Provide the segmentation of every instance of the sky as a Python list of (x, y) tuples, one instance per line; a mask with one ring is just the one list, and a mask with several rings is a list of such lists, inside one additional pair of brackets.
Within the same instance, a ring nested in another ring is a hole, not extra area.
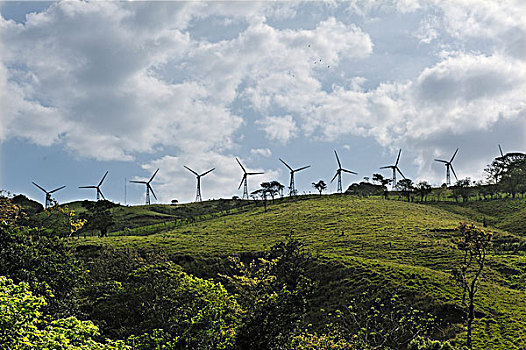
[(390, 171), (379, 167), (393, 164), (401, 148), (399, 167), (406, 177), (440, 186), (445, 180), (445, 167), (433, 158), (448, 159), (460, 148), (453, 164), (457, 177), (484, 180), (483, 170), (499, 154), (498, 143), (505, 152), (525, 152), (526, 140), (526, 1), (353, 0), (320, 2), (114, 2), (108, 1), (0, 2), (0, 188), (43, 202), (44, 194), (30, 182), (34, 181), (49, 190), (65, 185), (54, 197), (60, 202), (95, 198), (95, 191), (77, 187), (96, 184), (109, 171), (101, 189), (107, 199), (126, 204), (144, 204), (145, 187), (128, 181), (148, 179), (159, 168), (152, 185), (158, 200), (152, 203), (187, 202), (195, 200), (196, 178), (184, 165), (200, 173), (216, 168), (201, 181), (203, 199), (229, 198), (243, 195), (238, 187), (243, 172), (235, 160), (236, 156), (249, 171), (266, 173), (249, 177), (249, 190), (256, 190), (262, 181), (277, 180), (288, 186), (289, 174), (279, 157), (295, 168), (312, 165), (295, 176), (299, 193), (315, 192), (311, 184), (321, 179), (329, 184), (328, 192), (336, 191), (336, 181), (329, 183), (338, 168), (333, 150), (338, 151), (343, 167), (358, 173), (343, 175), (344, 188), (377, 172), (390, 177)]

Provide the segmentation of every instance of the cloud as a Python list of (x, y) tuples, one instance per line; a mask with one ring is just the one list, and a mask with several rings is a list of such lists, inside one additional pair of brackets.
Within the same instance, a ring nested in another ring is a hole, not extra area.
[(267, 158), (271, 156), (272, 155), (272, 151), (268, 148), (258, 148), (256, 149), (251, 149), (250, 152), (252, 155), (256, 155), (261, 156)]
[[(309, 86), (314, 91), (320, 84), (314, 77), (317, 68), (310, 61), (320, 57), (329, 64), (336, 65), (343, 58), (364, 57), (371, 52), (372, 45), (367, 35), (354, 25), (346, 25), (332, 18), (322, 21), (312, 30), (278, 30), (265, 23), (266, 15), (287, 18), (294, 14), (294, 6), (197, 4), (164, 3), (156, 5), (92, 2), (56, 2), (43, 12), (29, 14), (25, 25), (1, 19), (3, 52), (2, 63), (7, 69), (7, 87), (2, 93), (6, 115), (2, 141), (14, 137), (21, 137), (43, 146), (59, 142), (76, 155), (103, 160), (133, 160), (138, 153), (154, 153), (166, 147), (173, 147), (184, 152), (227, 150), (233, 146), (233, 136), (243, 124), (243, 119), (231, 111), (230, 106), (237, 99), (249, 99), (258, 108), (264, 108), (266, 98), (291, 87), (299, 92)], [(232, 39), (213, 42), (192, 37), (192, 24), (213, 15), (223, 15), (236, 21), (247, 21), (248, 27)], [(263, 119), (269, 136), (285, 143), (294, 133), (294, 124), (287, 116), (274, 119)], [(288, 122), (287, 129), (276, 131), (271, 122)], [(285, 105), (291, 101), (275, 99), (276, 104)], [(290, 71), (295, 71), (296, 79), (291, 79)]]
[[(336, 142), (352, 135), (372, 138), (388, 149), (408, 148), (420, 175), (438, 176), (440, 172), (430, 160), (435, 153), (448, 154), (462, 141), (476, 142), (477, 135), (482, 134), (493, 140), (490, 132), (506, 122), (512, 130), (524, 130), (526, 78), (526, 24), (523, 19), (526, 8), (521, 1), (506, 3), (469, 0), (453, 2), (404, 0), (385, 2), (370, 1), (322, 6), (324, 11), (317, 22), (309, 22), (300, 17), (310, 3), (187, 3), (55, 2), (45, 11), (28, 15), (24, 25), (1, 19), (0, 109), (2, 113), (0, 140), (23, 138), (39, 145), (61, 144), (74, 155), (102, 160), (134, 160), (146, 153), (156, 160), (145, 161), (145, 170), (163, 166), (159, 176), (160, 193), (166, 201), (173, 195), (192, 198), (192, 180), (181, 166), (198, 156), (227, 169), (214, 171), (206, 180), (218, 195), (226, 196), (225, 188), (235, 188), (240, 180), (233, 153), (246, 128), (260, 128), (269, 140), (285, 144), (291, 140)], [(395, 13), (414, 22), (415, 31), (401, 30), (411, 45), (403, 46), (411, 72), (403, 79), (383, 79), (368, 59), (391, 55), (382, 45), (382, 31), (370, 24)], [(361, 28), (342, 9), (348, 6), (367, 19)], [(251, 149), (251, 155), (270, 156), (270, 148)], [(482, 162), (482, 155), (470, 151), (471, 166)], [(416, 63), (425, 54), (423, 69)], [(207, 169), (206, 161), (195, 165)]]
[(292, 138), (295, 136), (297, 127), (295, 122), (290, 114), (282, 117), (269, 116), (261, 120), (256, 121), (256, 124), (260, 125), (261, 129), (264, 130), (267, 136), (271, 140), (275, 140), (285, 144)]

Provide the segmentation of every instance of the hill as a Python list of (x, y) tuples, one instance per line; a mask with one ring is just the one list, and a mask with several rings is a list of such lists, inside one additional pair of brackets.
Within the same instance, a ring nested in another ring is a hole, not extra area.
[[(264, 210), (263, 206), (251, 206), (234, 213), (222, 213), (197, 222), (183, 222), (173, 227), (157, 228), (159, 233), (146, 236), (123, 236), (100, 239), (90, 238), (78, 242), (85, 247), (109, 244), (118, 248), (134, 248), (144, 251), (165, 251), (192, 273), (206, 277), (214, 277), (221, 272), (221, 262), (228, 255), (255, 256), (272, 245), (291, 236), (303, 242), (308, 250), (319, 257), (321, 263), (311, 268), (311, 273), (320, 283), (311, 318), (314, 323), (319, 319), (319, 310), (340, 308), (365, 290), (393, 290), (420, 307), (451, 323), (445, 332), (457, 331), (455, 324), (461, 322), (460, 302), (461, 292), (451, 279), (450, 271), (461, 259), (451, 240), (459, 222), (478, 217), (471, 212), (448, 210), (435, 206), (380, 199), (358, 199), (352, 196), (323, 196), (291, 201), (280, 201)], [(495, 252), (488, 257), (488, 263), (477, 304), (478, 317), (475, 326), (476, 348), (484, 349), (521, 348), (526, 347), (526, 283), (526, 258), (506, 250), (507, 244), (526, 245), (524, 237), (495, 228)], [(456, 334), (458, 340), (464, 336)]]
[(483, 200), (474, 200), (460, 203), (446, 202), (429, 202), (432, 206), (446, 210), (450, 212), (465, 216), (477, 221), (481, 222), (485, 219), (488, 225), (525, 236), (526, 236), (526, 200), (523, 198), (499, 198), (501, 199)]

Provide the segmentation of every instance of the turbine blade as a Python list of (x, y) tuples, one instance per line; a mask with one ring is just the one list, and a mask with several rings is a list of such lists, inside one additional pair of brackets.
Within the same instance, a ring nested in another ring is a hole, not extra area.
[(338, 175), (339, 173), (339, 169), (331, 180), (330, 182), (331, 184)]
[(130, 180), (131, 183), (135, 183), (146, 184), (148, 183), (145, 181), (138, 181)]
[(293, 169), (285, 162), (280, 158), (278, 159), (291, 171), (293, 171)]
[(451, 171), (452, 171), (454, 175), (456, 180), (458, 181), (458, 178), (454, 170), (452, 165), (450, 165)]
[(236, 160), (242, 169), (245, 174), (246, 172), (246, 171), (242, 164), (241, 163), (238, 159), (237, 157)]
[(157, 200), (157, 198), (154, 192), (152, 187), (151, 187), (149, 183), (147, 185), (153, 195), (156, 200)]
[(105, 175), (103, 177), (99, 183), (97, 187), (100, 187), (103, 182), (109, 171), (106, 171)]
[(334, 150), (334, 154), (335, 153), (339, 168), (341, 169), (342, 168), (341, 163), (337, 154), (336, 150)]
[(459, 149), (460, 148), (457, 148), (450, 161), (449, 160), (449, 164), (450, 162), (451, 164), (456, 155)]
[(244, 176), (243, 176), (239, 186), (238, 187), (238, 191), (242, 185), (244, 181), (246, 181), (247, 174), (245, 172)]
[(101, 196), (105, 201), (105, 198), (101, 190), (97, 187), (96, 186), (97, 189), (97, 191)]
[(78, 188), (97, 188), (97, 186), (81, 186)]
[(498, 144), (499, 150), (502, 158), (504, 155), (500, 144)]
[(380, 167), (380, 169), (384, 169), (393, 168), (393, 166), (382, 166), (384, 167)]
[(341, 170), (345, 172), (357, 175), (357, 173), (349, 170), (345, 169), (342, 168)]
[(156, 175), (159, 170), (159, 167), (152, 176), (148, 182), (149, 184), (151, 182)]
[(293, 170), (295, 172), (297, 172), (305, 169), (310, 167), (310, 165), (306, 166)]
[(395, 165), (396, 166), (397, 166), (400, 158), (401, 153), (401, 149), (400, 148), (399, 152)]
[(397, 170), (404, 179), (406, 179), (406, 178), (403, 174), (398, 167), (394, 168)]
[(62, 186), (60, 187), (55, 189), (49, 192), (49, 194), (53, 193), (62, 189), (66, 187), (67, 186)]
[(265, 173), (263, 172), (257, 172), (253, 173), (246, 173), (246, 175), (260, 175)]
[(34, 182), (32, 182), (34, 185), (46, 193), (48, 193), (46, 190)]
[(211, 169), (204, 173), (199, 176), (204, 176), (209, 173), (213, 171), (214, 170), (216, 169), (214, 168)]
[(448, 162), (444, 160), (436, 159), (433, 160), (435, 161), (445, 163), (447, 164)]
[(190, 171), (197, 176), (199, 176), (198, 173), (186, 166), (184, 166), (186, 169)]

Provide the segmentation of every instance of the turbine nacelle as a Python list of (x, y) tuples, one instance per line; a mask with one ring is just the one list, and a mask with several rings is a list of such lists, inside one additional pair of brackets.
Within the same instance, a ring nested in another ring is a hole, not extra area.
[(289, 192), (289, 196), (291, 196), (296, 193), (294, 179), (294, 175), (295, 173), (308, 168), (310, 167), (310, 165), (301, 167), (296, 169), (294, 169), (290, 166), (284, 161), (280, 158), (279, 159), (290, 171), (290, 175)]
[(444, 164), (446, 168), (446, 185), (450, 186), (450, 171), (452, 171), (454, 175), (456, 180), (458, 181), (458, 178), (454, 170), (452, 163), (459, 149), (458, 147), (449, 161), (440, 159), (435, 159), (433, 160), (439, 162), (444, 163)]
[(99, 185), (85, 186), (81, 186), (78, 188), (85, 188), (96, 189), (97, 197), (97, 201), (102, 197), (105, 201), (105, 198), (101, 190), (100, 191), (100, 187), (105, 179), (109, 171), (106, 171), (106, 172), (98, 184)]
[(393, 174), (392, 181), (392, 188), (394, 189), (396, 186), (396, 172), (398, 172), (405, 180), (406, 178), (399, 168), (398, 165), (401, 154), (401, 149), (400, 149), (395, 163), (394, 165), (384, 166), (385, 167), (380, 167), (380, 169), (392, 169)]
[(248, 176), (253, 175), (261, 175), (265, 173), (263, 172), (247, 172), (245, 168), (238, 159), (239, 158), (235, 158), (240, 167), (242, 168), (243, 172), (243, 176), (241, 181), (238, 187), (238, 191), (240, 189), (242, 185), (244, 185), (243, 198), (247, 198), (248, 200)]
[(144, 184), (146, 187), (146, 205), (151, 205), (150, 200), (149, 194), (151, 190), (151, 192), (156, 200), (157, 200), (157, 198), (154, 192), (152, 186), (151, 188), (151, 183), (158, 172), (159, 170), (159, 168), (158, 168), (151, 177), (148, 181), (142, 181), (130, 180), (131, 183), (135, 183)]
[(62, 186), (58, 188), (54, 189), (50, 191), (45, 190), (45, 189), (34, 182), (32, 182), (34, 185), (44, 192), (45, 192), (45, 208), (47, 208), (51, 203), (51, 194), (60, 190), (66, 187), (67, 186)]
[(341, 175), (343, 171), (344, 172), (357, 175), (357, 173), (343, 168), (341, 164), (340, 160), (336, 151), (335, 149), (334, 151), (338, 165), (338, 169), (337, 169), (335, 174), (333, 178), (330, 180), (331, 184), (338, 176), (338, 185), (337, 192), (342, 193)]

